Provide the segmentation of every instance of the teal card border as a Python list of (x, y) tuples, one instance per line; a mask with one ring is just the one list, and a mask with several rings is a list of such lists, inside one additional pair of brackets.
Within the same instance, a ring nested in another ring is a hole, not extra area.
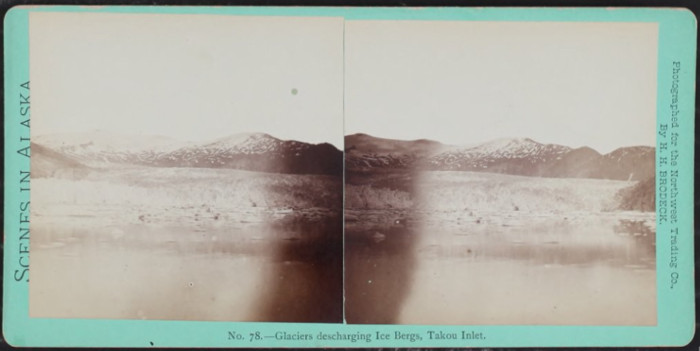
[[(693, 233), (694, 109), (697, 22), (694, 15), (686, 9), (520, 8), (389, 8), (311, 7), (144, 7), (122, 6), (92, 7), (64, 6), (20, 6), (10, 10), (4, 20), (5, 86), (5, 169), (3, 320), (3, 333), (8, 343), (17, 346), (188, 347), (541, 347), (570, 346), (676, 346), (688, 344), (695, 333)], [(645, 327), (615, 326), (431, 326), (264, 323), (117, 320), (59, 319), (28, 318), (28, 285), (23, 270), (28, 261), (28, 244), (29, 180), (25, 172), (29, 172), (29, 95), (29, 14), (36, 11), (53, 12), (96, 12), (281, 16), (330, 16), (356, 20), (512, 21), (645, 22), (658, 23), (659, 33), (657, 119), (657, 326)], [(485, 340), (428, 340), (427, 331), (484, 333)], [(371, 341), (319, 340), (315, 336), (320, 333), (371, 334)], [(269, 338), (256, 339), (256, 335), (273, 335), (277, 332), (313, 334), (313, 341), (292, 341)], [(376, 340), (376, 332), (393, 334), (397, 332), (422, 334), (422, 341), (396, 340)], [(670, 206), (672, 195), (677, 207), (677, 222), (660, 219), (659, 206)], [(672, 91), (677, 83), (677, 120), (672, 120)], [(677, 182), (680, 191), (675, 196), (671, 188), (663, 188), (672, 181)], [(680, 69), (674, 78), (674, 62), (680, 62)], [(678, 133), (672, 141), (670, 132)]]

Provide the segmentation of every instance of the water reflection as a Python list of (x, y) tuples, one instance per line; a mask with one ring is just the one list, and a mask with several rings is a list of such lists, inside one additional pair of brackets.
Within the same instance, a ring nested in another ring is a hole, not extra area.
[(342, 280), (342, 218), (337, 214), (313, 221), (287, 221), (275, 224), (275, 228), (281, 231), (288, 230), (298, 234), (283, 239), (271, 256), (277, 262), (264, 278), (270, 289), (262, 290), (257, 304), (260, 311), (260, 320), (267, 321), (294, 322), (342, 322)]
[(367, 231), (346, 230), (345, 251), (345, 275), (346, 322), (353, 323), (388, 324), (396, 323), (405, 298), (410, 290), (415, 258), (412, 254), (416, 242), (415, 238), (416, 232), (397, 223), (393, 226), (380, 227)]
[(476, 216), (479, 220), (446, 221), (432, 216), (413, 213), (409, 226), (389, 228), (367, 226), (346, 232), (346, 310), (348, 323), (469, 324), (505, 324), (650, 325), (656, 323), (655, 282), (655, 235), (653, 214), (638, 215), (626, 219), (624, 214), (608, 213), (550, 216), (534, 221), (535, 214), (521, 213), (519, 219), (510, 214), (495, 214)]
[(342, 322), (342, 223), (339, 215), (325, 212), (308, 217), (308, 213), (291, 216), (285, 221), (255, 221), (222, 227), (212, 226), (164, 226), (155, 224), (90, 226), (85, 223), (99, 224), (98, 220), (82, 219), (84, 225), (56, 225), (49, 218), (33, 227), (42, 234), (32, 240), (32, 275), (30, 287), (30, 315), (36, 317), (249, 321)]

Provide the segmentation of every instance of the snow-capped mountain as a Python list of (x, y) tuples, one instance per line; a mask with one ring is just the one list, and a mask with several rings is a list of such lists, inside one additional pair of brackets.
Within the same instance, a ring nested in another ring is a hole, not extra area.
[(40, 136), (32, 139), (33, 145), (50, 150), (85, 165), (98, 167), (112, 164), (121, 165), (136, 165), (160, 167), (189, 167), (230, 168), (246, 170), (282, 173), (307, 174), (325, 174), (342, 175), (342, 151), (327, 143), (315, 145), (291, 140), (281, 140), (263, 133), (248, 133), (238, 134), (212, 141), (197, 144), (182, 142), (163, 137), (141, 136), (126, 136), (103, 132)]
[(161, 136), (122, 135), (103, 131), (94, 131), (89, 133), (78, 133), (47, 135), (32, 137), (32, 143), (40, 145), (88, 165), (96, 165), (108, 163), (118, 163), (149, 164), (159, 155), (184, 147), (187, 143)]
[(452, 146), (429, 140), (405, 141), (377, 138), (362, 134), (346, 136), (346, 168), (350, 171), (368, 171), (381, 168), (450, 171), (466, 171), (485, 172), (544, 177), (591, 178), (630, 180), (646, 179), (654, 175), (655, 163), (654, 148), (645, 146), (623, 147), (603, 156), (589, 147), (574, 148), (555, 144), (543, 144), (528, 138), (506, 138), (475, 145), (463, 146)]
[(499, 139), (472, 147), (458, 148), (430, 157), (426, 162), (426, 166), (431, 169), (446, 170), (478, 171), (487, 169), (492, 172), (527, 175), (538, 175), (536, 169), (541, 165), (561, 159), (563, 155), (569, 152), (571, 148), (559, 145), (538, 143), (528, 138), (515, 138), (513, 139)]
[(342, 175), (342, 152), (338, 150), (332, 145), (325, 143), (315, 145), (291, 140), (281, 140), (264, 133), (245, 133), (223, 138), (210, 143), (185, 147), (161, 155), (156, 159), (155, 165), (162, 166), (196, 167), (219, 168), (231, 168), (258, 171), (282, 173), (307, 174), (327, 174)]
[[(423, 139), (407, 141), (378, 138), (364, 134), (354, 134), (345, 137), (345, 170), (352, 172), (357, 171), (364, 172), (383, 169), (404, 169), (450, 171), (471, 171), (547, 177), (562, 177), (643, 180), (653, 176), (655, 168), (655, 148), (646, 146), (623, 147), (604, 155), (588, 147), (572, 148), (560, 145), (540, 143), (528, 138), (500, 139), (481, 144), (466, 146), (445, 145), (435, 141)], [(226, 168), (277, 173), (341, 175), (343, 170), (343, 153), (330, 144), (312, 144), (291, 140), (282, 140), (263, 133), (242, 133), (203, 143), (187, 143), (163, 137), (143, 136), (126, 136), (97, 131), (92, 133), (39, 136), (32, 138), (32, 147), (59, 165), (75, 162), (86, 167), (100, 167), (111, 164), (163, 167), (191, 167)]]
[[(240, 133), (219, 139), (211, 143), (203, 145), (204, 148), (229, 152), (249, 154), (259, 154), (267, 152), (275, 151), (282, 141), (267, 134), (263, 133)], [(309, 145), (303, 143), (293, 142), (302, 145)]]

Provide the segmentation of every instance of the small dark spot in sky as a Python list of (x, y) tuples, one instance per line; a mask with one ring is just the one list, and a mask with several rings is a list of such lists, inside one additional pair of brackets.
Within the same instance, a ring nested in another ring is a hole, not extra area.
[(151, 341), (149, 342), (151, 346), (154, 346), (154, 343)]
[(298, 89), (294, 88), (291, 90), (292, 95), (297, 95), (298, 93)]

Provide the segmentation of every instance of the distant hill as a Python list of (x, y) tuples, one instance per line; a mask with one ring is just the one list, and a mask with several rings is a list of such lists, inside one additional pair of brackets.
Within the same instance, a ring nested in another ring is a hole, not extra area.
[(79, 176), (87, 172), (89, 168), (71, 157), (43, 146), (35, 143), (31, 143), (31, 176), (35, 178), (52, 177), (67, 174), (74, 176)]
[(590, 147), (572, 148), (561, 145), (540, 143), (528, 138), (500, 139), (481, 144), (468, 146), (452, 146), (429, 140), (404, 141), (378, 138), (363, 134), (346, 135), (346, 168), (350, 171), (377, 171), (383, 169), (416, 169), (446, 171), (470, 171), (559, 178), (592, 178), (626, 180), (639, 180), (646, 179), (654, 175), (655, 163), (654, 147), (638, 146), (620, 148), (608, 154), (602, 155)]
[(422, 156), (441, 149), (444, 145), (436, 141), (425, 139), (407, 141), (381, 138), (375, 137), (365, 134), (360, 133), (351, 135), (345, 136), (345, 144), (346, 152), (369, 153), (367, 152), (382, 154), (414, 154)]
[(77, 133), (46, 135), (39, 136), (31, 138), (33, 143), (75, 159), (84, 164), (96, 166), (113, 163), (144, 165), (150, 164), (160, 155), (188, 145), (187, 143), (161, 136), (122, 135), (103, 131), (95, 131), (88, 133)]
[(608, 154), (604, 155), (600, 167), (601, 173), (600, 178), (615, 179), (645, 180), (655, 176), (655, 148), (646, 146), (635, 146), (633, 147), (627, 147), (619, 148)]
[(345, 168), (353, 170), (367, 170), (380, 168), (401, 169), (412, 167), (416, 161), (441, 151), (445, 149), (445, 145), (435, 141), (423, 139), (418, 140), (408, 141), (378, 138), (365, 134), (354, 134), (345, 137)]
[(158, 167), (186, 167), (227, 168), (266, 172), (296, 174), (320, 174), (341, 176), (343, 171), (343, 153), (329, 143), (313, 144), (290, 140), (281, 140), (263, 133), (243, 133), (204, 143), (187, 143), (163, 137), (143, 136), (124, 136), (103, 132), (44, 136), (37, 137), (33, 142), (45, 150), (50, 150), (61, 156), (89, 166), (122, 165), (136, 165)]

